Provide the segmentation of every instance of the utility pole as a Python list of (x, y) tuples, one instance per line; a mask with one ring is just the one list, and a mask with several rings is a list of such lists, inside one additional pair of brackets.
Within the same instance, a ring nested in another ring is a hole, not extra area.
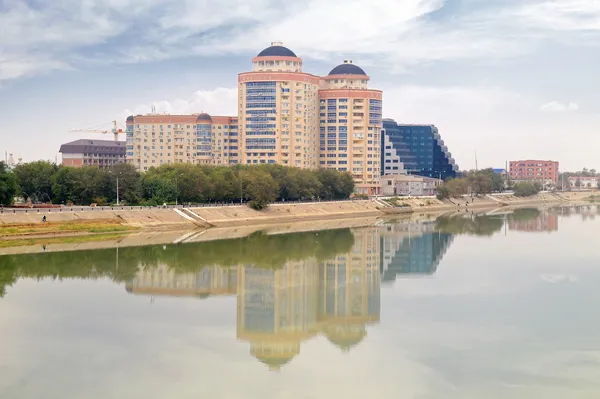
[(116, 192), (117, 200), (116, 202), (118, 207), (119, 205), (119, 174), (117, 174), (116, 179)]

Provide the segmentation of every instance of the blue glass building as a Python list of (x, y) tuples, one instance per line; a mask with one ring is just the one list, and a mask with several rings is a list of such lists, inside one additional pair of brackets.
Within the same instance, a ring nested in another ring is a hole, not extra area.
[(382, 236), (381, 243), (380, 269), (382, 276), (382, 282), (387, 283), (395, 281), (397, 276), (416, 275), (434, 275), (440, 262), (453, 241), (453, 236), (450, 234), (433, 232), (414, 237), (407, 237), (396, 243), (390, 242), (386, 242)]
[(458, 171), (458, 167), (440, 136), (437, 128), (433, 125), (399, 125), (392, 119), (384, 119), (382, 133), (382, 151), (381, 155), (382, 169), (382, 175), (404, 173), (436, 178), (446, 179), (450, 177), (455, 178)]

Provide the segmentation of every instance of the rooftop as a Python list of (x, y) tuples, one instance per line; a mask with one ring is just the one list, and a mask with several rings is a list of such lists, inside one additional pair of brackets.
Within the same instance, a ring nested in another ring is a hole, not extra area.
[(279, 42), (272, 42), (270, 47), (268, 47), (261, 51), (256, 57), (270, 57), (274, 56), (279, 57), (297, 57), (295, 53), (286, 47), (283, 46), (283, 43)]
[(358, 75), (367, 76), (363, 69), (353, 64), (351, 60), (344, 60), (343, 64), (338, 65), (330, 71), (329, 75)]

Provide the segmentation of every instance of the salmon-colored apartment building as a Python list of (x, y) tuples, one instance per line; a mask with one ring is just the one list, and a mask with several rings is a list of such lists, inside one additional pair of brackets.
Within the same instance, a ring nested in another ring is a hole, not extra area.
[(144, 115), (130, 116), (127, 120), (127, 160), (142, 172), (153, 166), (172, 163), (221, 164), (278, 164), (302, 168), (329, 168), (350, 172), (356, 180), (356, 194), (379, 194), (382, 115), (382, 91), (368, 88), (369, 77), (363, 70), (348, 60), (336, 67), (325, 78), (303, 72), (303, 62), (295, 53), (276, 41), (252, 59), (252, 71), (238, 74), (238, 116), (211, 116), (207, 114), (187, 115)]
[(555, 161), (533, 160), (522, 160), (518, 161), (510, 161), (510, 167), (509, 171), (510, 179), (513, 180), (551, 181), (557, 184), (559, 177), (559, 162)]

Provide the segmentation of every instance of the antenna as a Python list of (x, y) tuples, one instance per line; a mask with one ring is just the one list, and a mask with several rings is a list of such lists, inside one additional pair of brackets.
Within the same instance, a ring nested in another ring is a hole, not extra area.
[(153, 103), (151, 107), (151, 114), (154, 115), (156, 114), (156, 107), (154, 103)]

